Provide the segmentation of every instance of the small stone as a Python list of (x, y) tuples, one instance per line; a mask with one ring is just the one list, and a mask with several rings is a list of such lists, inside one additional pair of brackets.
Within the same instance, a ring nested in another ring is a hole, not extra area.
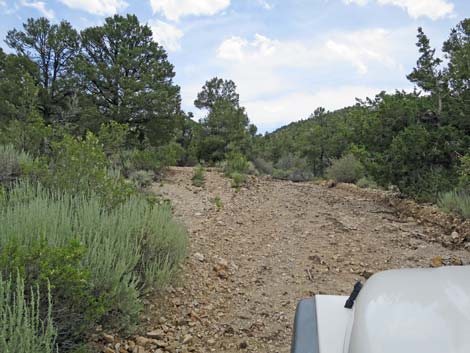
[(366, 279), (368, 279), (375, 273), (365, 270), (361, 271), (359, 274)]
[(190, 335), (188, 334), (184, 336), (183, 341), (183, 342), (181, 343), (186, 344), (190, 343), (193, 339), (194, 338)]
[(227, 270), (229, 265), (228, 261), (224, 259), (220, 259), (217, 263), (217, 267), (223, 270)]
[(458, 232), (454, 231), (451, 234), (451, 238), (452, 242), (456, 243), (460, 240), (460, 236)]
[(438, 256), (434, 257), (431, 261), (431, 263), (432, 267), (436, 267), (435, 268), (443, 266), (443, 258), (441, 256)]
[(146, 352), (145, 348), (139, 345), (137, 345), (133, 348), (132, 353), (146, 353)]
[(154, 339), (160, 340), (164, 338), (165, 335), (164, 334), (163, 330), (159, 329), (155, 330), (154, 330), (147, 333), (147, 337)]
[(240, 341), (239, 348), (242, 349), (246, 349), (248, 347), (248, 343), (246, 341), (242, 341), (241, 343)]
[(144, 347), (150, 344), (155, 344), (157, 340), (144, 337), (140, 336), (137, 336), (135, 340), (136, 344), (140, 346), (144, 346)]
[(215, 345), (216, 341), (213, 339), (209, 339), (207, 342), (208, 345), (211, 346)]
[(158, 340), (154, 343), (156, 343), (157, 347), (162, 348), (164, 348), (168, 346), (168, 345), (165, 341), (159, 340)]
[(462, 266), (463, 264), (462, 259), (459, 258), (454, 256), (454, 257), (451, 258), (450, 263), (454, 266)]
[(223, 270), (221, 270), (217, 272), (217, 276), (221, 279), (227, 279), (228, 277), (227, 272)]
[(114, 336), (104, 333), (102, 335), (104, 340), (108, 343), (114, 343)]
[(115, 353), (115, 350), (110, 347), (105, 347), (103, 350), (104, 353)]
[(195, 259), (201, 262), (204, 262), (205, 259), (204, 255), (198, 252), (197, 251), (194, 255)]
[(326, 185), (328, 188), (332, 188), (336, 186), (338, 184), (334, 181), (332, 180), (328, 180), (330, 181), (327, 181)]

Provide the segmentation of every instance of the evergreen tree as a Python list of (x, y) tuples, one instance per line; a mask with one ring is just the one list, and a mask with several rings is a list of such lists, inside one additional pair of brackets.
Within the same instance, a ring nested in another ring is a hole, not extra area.
[(114, 120), (120, 123), (126, 123), (141, 143), (147, 141), (154, 145), (161, 145), (167, 143), (172, 137), (180, 115), (180, 88), (173, 83), (174, 72), (173, 66), (168, 60), (165, 50), (152, 39), (152, 30), (146, 25), (141, 25), (135, 15), (122, 16), (116, 15), (105, 19), (104, 25), (85, 29), (81, 32), (82, 52), (77, 61), (76, 68), (80, 83), (84, 91), (93, 101), (106, 120)]

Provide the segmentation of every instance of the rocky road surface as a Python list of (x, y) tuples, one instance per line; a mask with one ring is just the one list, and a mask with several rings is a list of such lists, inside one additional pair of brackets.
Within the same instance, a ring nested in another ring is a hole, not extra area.
[(207, 172), (205, 188), (194, 187), (191, 183), (192, 168), (172, 168), (163, 184), (152, 187), (154, 192), (172, 200), (176, 216), (187, 225), (190, 233), (190, 248), (180, 284), (153, 299), (149, 299), (145, 318), (149, 332), (136, 339), (146, 349), (141, 352), (273, 352), (289, 353), (294, 314), (297, 302), (302, 298), (321, 293), (336, 294), (349, 294), (356, 280), (364, 281), (377, 271), (405, 267), (428, 267), (432, 265), (470, 263), (470, 253), (466, 250), (452, 250), (430, 241), (426, 235), (437, 231), (408, 218), (402, 220), (394, 210), (365, 197), (340, 188), (329, 188), (311, 183), (296, 183), (251, 177), (246, 187), (237, 192), (229, 186), (231, 181), (216, 171)]

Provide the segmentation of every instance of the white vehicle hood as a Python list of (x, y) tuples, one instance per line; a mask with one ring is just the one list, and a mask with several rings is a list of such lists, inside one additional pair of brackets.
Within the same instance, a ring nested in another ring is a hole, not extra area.
[(437, 269), (408, 269), (387, 271), (372, 276), (361, 291), (354, 305), (352, 318), (344, 342), (344, 353), (470, 353), (470, 267), (445, 267)]

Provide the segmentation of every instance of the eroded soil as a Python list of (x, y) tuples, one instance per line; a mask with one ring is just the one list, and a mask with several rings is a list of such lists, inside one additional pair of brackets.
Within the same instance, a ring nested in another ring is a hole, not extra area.
[[(289, 352), (293, 319), (297, 302), (302, 298), (321, 293), (336, 294), (348, 294), (357, 280), (363, 281), (377, 271), (405, 267), (429, 267), (433, 258), (440, 255), (447, 263), (470, 263), (470, 252), (463, 250), (452, 250), (429, 240), (427, 235), (437, 230), (419, 224), (412, 219), (400, 219), (394, 210), (365, 197), (339, 188), (329, 188), (311, 183), (294, 183), (263, 178), (254, 178), (238, 192), (231, 188), (229, 180), (216, 171), (207, 172), (205, 188), (197, 188), (191, 185), (192, 168), (173, 168), (162, 185), (155, 185), (153, 191), (172, 200), (177, 217), (188, 226), (190, 233), (190, 248), (180, 287), (171, 289), (158, 298), (150, 300), (146, 316), (148, 329), (163, 333), (157, 346), (147, 349), (152, 352)], [(215, 203), (215, 197), (220, 197), (223, 206), (219, 211)]]

